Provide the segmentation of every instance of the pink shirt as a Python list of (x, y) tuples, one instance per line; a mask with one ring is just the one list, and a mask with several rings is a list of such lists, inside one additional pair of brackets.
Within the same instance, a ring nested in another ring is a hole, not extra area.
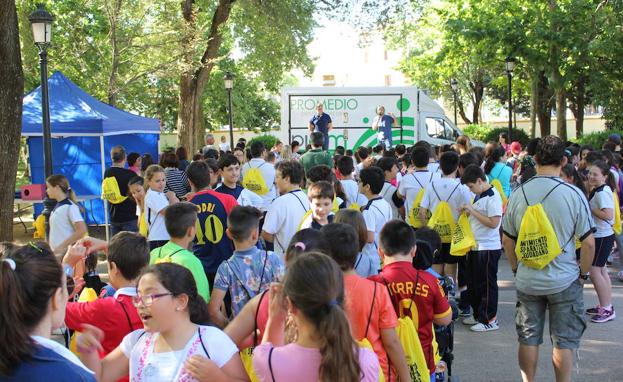
[[(271, 359), (272, 371), (272, 376), (269, 365), (269, 354), (272, 347), (274, 346), (270, 343), (264, 343), (255, 348), (253, 354), (253, 367), (260, 381), (267, 382), (277, 381), (316, 382), (319, 380), (319, 370), (321, 359), (321, 355), (319, 350), (315, 348), (307, 348), (293, 343), (287, 345), (274, 348)], [(359, 362), (362, 373), (362, 382), (378, 382), (379, 374), (379, 363), (375, 353), (368, 349), (359, 348)]]

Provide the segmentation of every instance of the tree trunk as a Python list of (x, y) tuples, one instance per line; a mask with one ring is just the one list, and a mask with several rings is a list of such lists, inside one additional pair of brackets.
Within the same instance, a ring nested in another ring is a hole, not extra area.
[(564, 89), (560, 88), (555, 91), (556, 97), (556, 115), (557, 121), (556, 125), (557, 129), (557, 134), (562, 141), (567, 141), (566, 116), (566, 97)]
[(0, 182), (2, 186), (0, 190), (0, 241), (13, 241), (13, 206), (15, 185), (19, 155), (20, 145), (22, 106), (24, 86), (20, 48), (18, 21), (15, 0), (0, 1), (0, 14), (4, 20), (0, 23), (0, 111), (0, 164)]
[[(481, 113), (482, 102), (484, 94), (484, 84), (482, 78), (478, 78), (471, 82), (470, 81), (470, 86), (472, 93), (472, 100), (473, 104), (472, 119), (473, 123), (476, 124), (480, 123), (481, 119), (480, 117)], [(480, 77), (480, 74), (477, 75)]]
[(570, 108), (574, 116), (576, 129), (576, 138), (579, 139), (583, 136), (584, 113), (584, 109), (586, 104), (586, 78), (583, 74), (578, 80), (575, 85), (573, 90), (574, 90), (573, 98), (570, 104)]
[(194, 50), (192, 34), (196, 28), (196, 14), (197, 10), (193, 8), (194, 0), (185, 0), (181, 5), (184, 19), (188, 32), (182, 42), (186, 60), (186, 68), (180, 77), (180, 89), (177, 125), (178, 135), (178, 145), (185, 147), (192, 153), (198, 150), (203, 144), (204, 128), (202, 110), (202, 97), (211, 73), (218, 57), (218, 51), (222, 42), (222, 33), (221, 29), (226, 23), (229, 18), (233, 4), (235, 0), (220, 0), (213, 15), (207, 45), (199, 63), (193, 62), (191, 55)]
[(465, 124), (472, 124), (472, 122), (467, 116), (464, 109), (464, 105), (462, 101), (459, 100), (457, 103), (458, 103), (458, 112)]
[(531, 106), (530, 111), (530, 136), (533, 140), (536, 135), (536, 115), (538, 92), (538, 77), (533, 73), (531, 76), (531, 93), (530, 102)]
[(109, 39), (111, 46), (111, 65), (110, 69), (107, 93), (108, 103), (109, 105), (114, 106), (116, 102), (118, 90), (117, 85), (117, 79), (119, 67), (119, 48), (117, 38), (117, 24), (122, 4), (122, 0), (114, 0), (111, 9), (107, 9), (110, 28)]
[(551, 103), (552, 91), (544, 71), (540, 71), (538, 75), (536, 113), (540, 128), (541, 137), (543, 137), (551, 134), (551, 113), (552, 107)]

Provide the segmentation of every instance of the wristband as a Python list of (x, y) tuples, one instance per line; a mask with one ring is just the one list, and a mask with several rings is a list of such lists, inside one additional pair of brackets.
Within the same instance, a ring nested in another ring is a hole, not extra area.
[(589, 273), (584, 274), (583, 275), (580, 271), (579, 278), (585, 281), (589, 279)]
[(74, 271), (73, 267), (72, 267), (68, 264), (62, 264), (64, 273), (68, 276), (71, 277), (73, 277)]

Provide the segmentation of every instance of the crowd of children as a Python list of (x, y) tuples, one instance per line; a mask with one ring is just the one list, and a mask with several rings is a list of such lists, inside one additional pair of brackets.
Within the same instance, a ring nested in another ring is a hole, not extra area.
[[(61, 373), (65, 380), (131, 381), (178, 380), (346, 381), (411, 380), (434, 381), (438, 360), (434, 329), (450, 325), (453, 316), (449, 298), (457, 300), (464, 323), (475, 333), (499, 330), (497, 272), (503, 250), (501, 227), (507, 204), (533, 176), (543, 142), (531, 141), (524, 151), (518, 142), (490, 142), (484, 149), (472, 147), (468, 137), (459, 137), (456, 145), (436, 147), (422, 141), (412, 146), (359, 148), (356, 153), (338, 146), (333, 159), (322, 147), (322, 137), (313, 136), (313, 148), (299, 159), (291, 150), (300, 144), (275, 145), (270, 152), (258, 141), (252, 143), (244, 160), (245, 141), (228, 154), (204, 148), (205, 159), (186, 160), (185, 151), (165, 153), (165, 168), (117, 147), (110, 152), (115, 165), (107, 173), (106, 192), (116, 229), (110, 243), (87, 236), (87, 228), (67, 179), (59, 174), (47, 178), (48, 195), (58, 203), (51, 215), (49, 241), (22, 246), (4, 245), (0, 267), (0, 318), (16, 325), (0, 327), (0, 343), (12, 345), (0, 353), (0, 376), (13, 380), (34, 380), (49, 373)], [(594, 222), (595, 252), (590, 273), (600, 304), (586, 311), (597, 324), (614, 319), (611, 284), (606, 266), (622, 243), (619, 205), (623, 181), (620, 137), (613, 136), (600, 151), (568, 144), (559, 177), (583, 194)], [(84, 264), (102, 253), (107, 257), (109, 283), (98, 298), (88, 298)], [(63, 326), (74, 333), (72, 352), (50, 339), (53, 332)], [(416, 330), (413, 339), (421, 351), (423, 362), (419, 367), (404, 342), (410, 325)], [(447, 297), (439, 281), (458, 281), (459, 291)], [(127, 200), (134, 204), (134, 221), (126, 215)]]

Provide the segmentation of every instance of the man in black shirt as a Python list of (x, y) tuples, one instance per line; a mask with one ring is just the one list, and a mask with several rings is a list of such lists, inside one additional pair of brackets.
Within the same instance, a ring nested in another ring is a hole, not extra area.
[(104, 178), (113, 177), (116, 179), (120, 192), (122, 196), (129, 196), (123, 202), (116, 204), (108, 202), (110, 215), (111, 237), (121, 231), (138, 232), (137, 217), (137, 207), (133, 198), (129, 195), (128, 188), (128, 184), (131, 179), (137, 175), (134, 172), (125, 168), (126, 162), (126, 155), (124, 147), (118, 145), (111, 149), (112, 166), (105, 171)]

